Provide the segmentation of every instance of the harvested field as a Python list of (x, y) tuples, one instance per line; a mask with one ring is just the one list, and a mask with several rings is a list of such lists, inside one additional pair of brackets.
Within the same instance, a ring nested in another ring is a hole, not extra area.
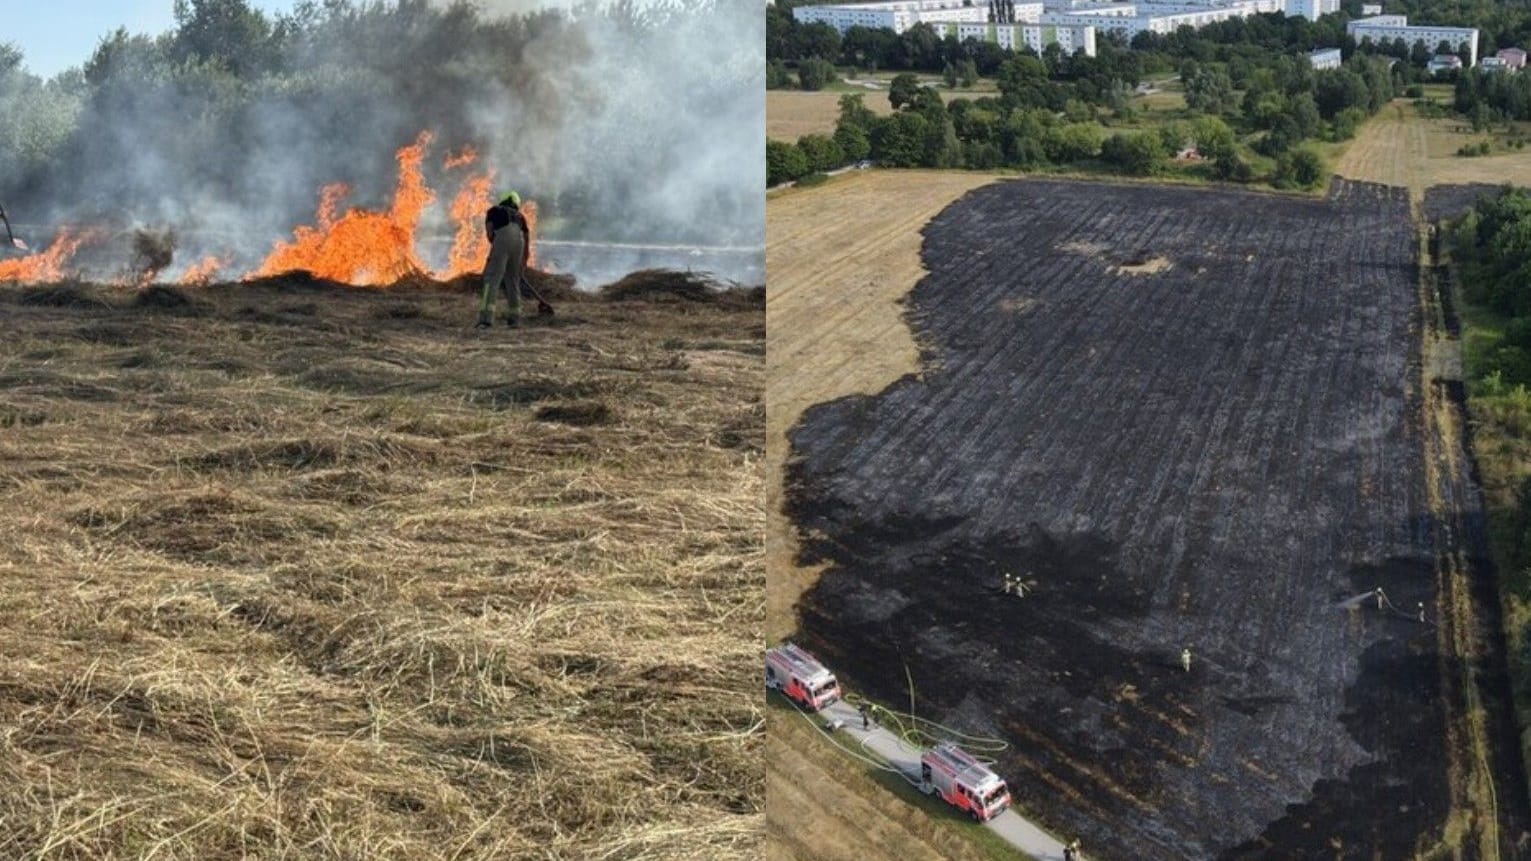
[(1531, 185), (1531, 158), (1521, 153), (1502, 153), (1482, 157), (1464, 158), (1455, 154), (1461, 146), (1485, 139), (1485, 135), (1472, 133), (1458, 118), (1423, 118), (1408, 102), (1397, 100), (1366, 123), (1335, 166), (1335, 172), (1343, 177), (1407, 188), (1419, 200), (1429, 187), (1440, 185), (1501, 184)]
[[(847, 93), (820, 91), (815, 92), (772, 90), (766, 93), (766, 135), (770, 139), (792, 142), (807, 134), (833, 134), (839, 115), (839, 99)], [(863, 102), (878, 115), (887, 115), (893, 112), (886, 91), (869, 91), (864, 94)]]
[(132, 293), (79, 285), (0, 290), (8, 340), (0, 355), (0, 580), (0, 649), (8, 656), (0, 680), (0, 857), (11, 859), (419, 859), (758, 858), (762, 851), (764, 717), (758, 686), (762, 597), (763, 316), (758, 302), (566, 299), (555, 318), (474, 332), (475, 299), (441, 289), (362, 290), (284, 279), (262, 284)]
[[(913, 292), (909, 316), (926, 351), (925, 374), (809, 409), (791, 436), (787, 508), (805, 544), (800, 562), (829, 566), (800, 604), (800, 637), (857, 689), (890, 703), (914, 697), (923, 715), (1012, 742), (999, 764), (1021, 805), (1063, 833), (1080, 833), (1095, 858), (1510, 858), (1525, 840), (1526, 793), (1512, 754), (1481, 731), (1483, 707), (1499, 715), (1504, 685), (1462, 624), (1466, 573), (1449, 538), (1465, 504), (1451, 436), (1426, 427), (1426, 404), (1444, 403), (1421, 389), (1421, 282), (1407, 192), (1337, 181), (1328, 200), (1189, 189), (1022, 180), (977, 189), (926, 226), (922, 257), (930, 273)], [(1381, 585), (1394, 609), (1344, 603)], [(1000, 594), (1007, 571), (1034, 585), (1025, 599)], [(1183, 647), (1194, 653), (1191, 673), (1178, 666)]]

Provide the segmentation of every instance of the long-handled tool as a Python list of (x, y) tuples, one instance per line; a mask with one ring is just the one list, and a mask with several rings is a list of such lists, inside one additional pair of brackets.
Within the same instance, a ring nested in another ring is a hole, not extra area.
[(555, 310), (553, 306), (545, 300), (543, 296), (532, 285), (523, 272), (520, 277), (521, 284), (530, 295), (538, 301), (538, 314), (544, 316), (551, 316), (555, 314)]
[(0, 221), (4, 222), (7, 236), (7, 241), (9, 245), (22, 251), (29, 251), (28, 247), (26, 243), (20, 239), (14, 236), (10, 223), (3, 207), (0, 207)]

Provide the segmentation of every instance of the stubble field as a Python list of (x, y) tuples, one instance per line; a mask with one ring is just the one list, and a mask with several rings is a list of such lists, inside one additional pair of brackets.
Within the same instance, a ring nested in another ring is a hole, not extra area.
[(5, 582), (0, 620), (0, 857), (26, 859), (364, 858), (368, 859), (753, 858), (761, 852), (763, 715), (756, 682), (762, 618), (763, 323), (758, 300), (567, 301), (553, 320), (474, 333), (472, 297), (435, 289), (359, 290), (284, 279), (259, 285), (137, 292), (77, 285), (0, 291), (8, 338), (0, 353), (0, 576)]

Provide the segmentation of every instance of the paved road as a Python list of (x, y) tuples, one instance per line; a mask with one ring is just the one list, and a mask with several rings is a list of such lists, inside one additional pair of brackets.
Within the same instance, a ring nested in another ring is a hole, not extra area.
[[(886, 729), (874, 725), (870, 730), (862, 730), (860, 715), (855, 707), (843, 701), (834, 704), (820, 712), (820, 719), (837, 719), (845, 725), (838, 733), (850, 748), (860, 744), (900, 769), (911, 780), (919, 782), (921, 749), (908, 744)], [(1021, 815), (1012, 807), (988, 822), (987, 826), (1002, 838), (1038, 861), (1063, 861), (1063, 843)]]

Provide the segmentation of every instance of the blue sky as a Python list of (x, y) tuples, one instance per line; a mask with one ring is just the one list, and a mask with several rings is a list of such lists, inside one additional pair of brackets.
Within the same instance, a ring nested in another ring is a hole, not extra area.
[[(42, 3), (17, 3), (12, 0), (0, 0), (0, 6), (8, 7), (0, 18), (0, 42), (11, 42), (22, 48), (27, 68), (35, 74), (49, 77), (71, 66), (82, 65), (91, 56), (102, 37), (122, 26), (132, 33), (159, 34), (174, 27), (173, 0), (48, 0)], [(268, 12), (290, 11), (297, 0), (251, 0), (251, 5)]]

